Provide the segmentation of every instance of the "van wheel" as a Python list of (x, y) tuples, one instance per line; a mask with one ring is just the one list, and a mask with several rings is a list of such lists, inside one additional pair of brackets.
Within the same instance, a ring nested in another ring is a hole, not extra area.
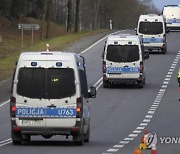
[(138, 83), (138, 88), (143, 88), (145, 84), (145, 78), (144, 80)]
[(111, 84), (107, 82), (104, 82), (103, 80), (103, 87), (106, 88), (111, 88)]
[(75, 145), (80, 145), (81, 147), (84, 143), (84, 133), (83, 128), (81, 133), (77, 135), (73, 135), (73, 141)]
[(24, 144), (28, 144), (30, 142), (31, 138), (31, 136), (29, 135), (24, 135), (23, 133), (22, 138), (22, 143)]
[(167, 48), (165, 48), (161, 50), (161, 53), (164, 54), (167, 52)]
[(22, 137), (21, 133), (16, 133), (12, 131), (11, 130), (11, 135), (12, 141), (14, 145), (21, 145), (22, 143)]
[(88, 133), (84, 134), (84, 142), (89, 142), (90, 138), (90, 125), (89, 123), (87, 132)]

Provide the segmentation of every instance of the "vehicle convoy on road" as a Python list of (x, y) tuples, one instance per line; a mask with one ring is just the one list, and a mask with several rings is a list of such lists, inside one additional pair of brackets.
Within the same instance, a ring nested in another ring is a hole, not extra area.
[(149, 57), (148, 53), (145, 54), (142, 41), (139, 36), (135, 35), (125, 34), (121, 34), (119, 35), (112, 35), (108, 37), (104, 48), (103, 56), (103, 86), (106, 87), (111, 87), (112, 84), (124, 84), (122, 83), (131, 84), (137, 84), (139, 88), (140, 86), (142, 89), (145, 84), (145, 62), (144, 64), (145, 59)]
[(164, 17), (161, 15), (151, 14), (147, 14), (149, 15), (141, 15), (139, 18), (139, 19), (136, 31), (137, 34), (142, 37), (144, 45), (145, 50), (150, 51), (148, 52), (156, 51), (160, 52), (164, 54), (167, 52), (167, 44), (166, 35), (167, 31)]
[(24, 141), (30, 141), (32, 135), (41, 135), (46, 138), (49, 138), (54, 135), (64, 135), (67, 137), (71, 135), (73, 136), (73, 140), (75, 144), (82, 145), (84, 141), (89, 143), (90, 131), (90, 109), (88, 99), (96, 96), (96, 89), (91, 86), (89, 93), (88, 91), (86, 75), (85, 61), (83, 57), (73, 53), (51, 52), (25, 52), (20, 55), (14, 75), (12, 89), (12, 95), (10, 101), (11, 129), (11, 135), (13, 144), (20, 144)]
[(171, 30), (180, 30), (180, 5), (167, 5), (165, 6), (164, 7), (162, 13), (164, 16), (166, 20), (166, 24), (167, 28), (169, 28)]

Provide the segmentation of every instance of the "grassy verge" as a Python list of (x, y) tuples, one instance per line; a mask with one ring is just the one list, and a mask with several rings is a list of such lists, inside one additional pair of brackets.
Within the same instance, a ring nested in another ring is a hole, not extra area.
[[(0, 42), (0, 49), (1, 47), (0, 56), (0, 81), (5, 79), (11, 76), (15, 67), (15, 63), (17, 60), (21, 50), (20, 47), (20, 39), (18, 40), (13, 40), (7, 39), (9, 40), (3, 40), (3, 42)], [(33, 51), (44, 51), (47, 43), (50, 44), (51, 50), (60, 50), (64, 48), (71, 43), (72, 43), (76, 41), (81, 38), (93, 35), (107, 31), (108, 30), (95, 30), (97, 31), (82, 32), (76, 33), (60, 36), (54, 38), (48, 39), (42, 41), (36, 40), (36, 43), (34, 43)], [(24, 45), (25, 46), (24, 51), (32, 51), (31, 44), (30, 46), (31, 40), (25, 40)]]

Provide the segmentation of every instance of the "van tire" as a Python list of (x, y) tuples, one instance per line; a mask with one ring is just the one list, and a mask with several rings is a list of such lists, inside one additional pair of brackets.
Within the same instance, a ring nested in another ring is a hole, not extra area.
[(81, 133), (77, 135), (73, 135), (73, 141), (75, 145), (77, 145), (82, 146), (84, 143), (84, 130), (83, 129), (84, 129), (83, 127), (81, 132)]
[(111, 84), (107, 82), (104, 82), (103, 80), (103, 87), (106, 88), (111, 88)]
[(89, 142), (90, 138), (90, 125), (89, 123), (87, 132), (88, 133), (84, 134), (84, 142)]
[(16, 133), (12, 131), (11, 130), (11, 135), (12, 141), (14, 145), (21, 145), (22, 143), (22, 137), (21, 133)]
[(167, 48), (165, 48), (161, 50), (161, 53), (164, 54), (167, 52)]
[(23, 133), (22, 138), (22, 144), (28, 144), (31, 140), (31, 136), (29, 135), (24, 135)]

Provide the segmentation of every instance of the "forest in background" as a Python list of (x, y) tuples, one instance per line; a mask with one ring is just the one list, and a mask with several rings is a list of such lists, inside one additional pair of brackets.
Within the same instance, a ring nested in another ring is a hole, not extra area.
[[(5, 18), (9, 20), (13, 23), (15, 21), (21, 21), (26, 18), (29, 17), (42, 21), (40, 27), (46, 27), (41, 29), (41, 39), (49, 37), (49, 32), (51, 21), (57, 24), (65, 26), (68, 32), (76, 32), (86, 30), (105, 29), (109, 29), (109, 21), (112, 20), (113, 25), (113, 29), (126, 29), (135, 27), (140, 14), (155, 13), (159, 13), (150, 0), (0, 0), (0, 18)], [(0, 21), (0, 28), (3, 26)]]

